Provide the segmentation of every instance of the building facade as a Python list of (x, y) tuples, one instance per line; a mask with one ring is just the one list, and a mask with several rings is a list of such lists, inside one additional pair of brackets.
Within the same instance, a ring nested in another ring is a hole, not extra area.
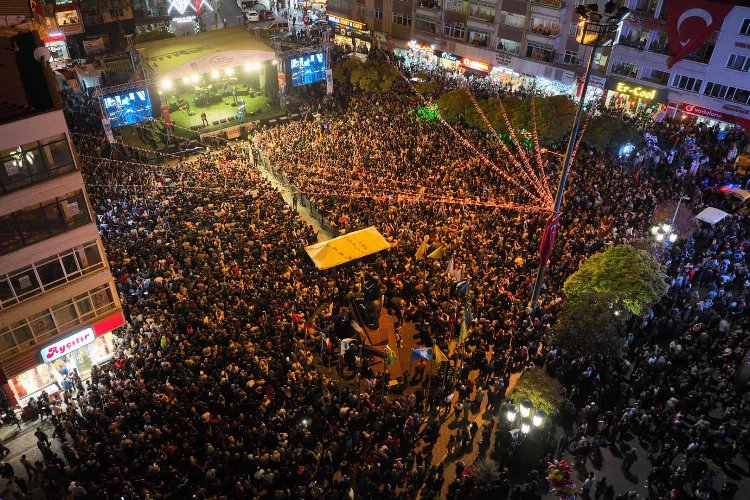
[(608, 103), (632, 110), (644, 108), (663, 112), (670, 117), (701, 120), (713, 124), (737, 124), (750, 129), (750, 8), (735, 6), (716, 33), (686, 58), (672, 67), (668, 67), (669, 51), (667, 36), (665, 0), (630, 0), (627, 5), (634, 11), (623, 25), (618, 45), (613, 48), (606, 83)]
[[(423, 64), (487, 74), (501, 82), (535, 86), (551, 92), (577, 94), (588, 48), (579, 45), (575, 40), (578, 18), (575, 9), (580, 1), (542, 0), (327, 0), (328, 21), (341, 42), (351, 39), (358, 43), (375, 43), (413, 61)], [(593, 86), (602, 88), (608, 59), (608, 49), (600, 49), (595, 60)]]
[(121, 305), (96, 224), (96, 217), (90, 206), (77, 159), (49, 67), (34, 52), (42, 44), (35, 31), (8, 37), (0, 37), (0, 45), (15, 49), (0, 51), (0, 64), (6, 71), (0, 97), (0, 383), (10, 399), (21, 404), (44, 390), (51, 394), (60, 390), (60, 368), (76, 369), (84, 378), (93, 365), (105, 362), (111, 358), (113, 351), (112, 331), (124, 323)]

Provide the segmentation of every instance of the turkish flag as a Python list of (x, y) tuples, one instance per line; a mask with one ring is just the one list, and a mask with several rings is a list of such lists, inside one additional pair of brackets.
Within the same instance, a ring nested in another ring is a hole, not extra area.
[(30, 5), (33, 11), (38, 17), (41, 22), (45, 21), (46, 15), (45, 8), (42, 0), (30, 0)]
[(557, 215), (553, 214), (548, 218), (542, 237), (540, 245), (540, 260), (542, 265), (546, 265), (550, 258), (554, 245), (561, 215), (559, 212)]
[(668, 64), (669, 68), (687, 56), (709, 38), (721, 25), (724, 19), (737, 1), (724, 2), (705, 0), (668, 0), (667, 9), (667, 23), (668, 41), (672, 57)]

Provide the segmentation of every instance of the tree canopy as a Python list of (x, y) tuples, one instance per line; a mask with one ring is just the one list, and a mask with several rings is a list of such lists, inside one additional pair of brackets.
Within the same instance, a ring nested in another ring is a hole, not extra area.
[(590, 257), (564, 282), (564, 291), (569, 301), (576, 301), (589, 294), (596, 293), (605, 293), (610, 295), (617, 304), (621, 304), (635, 314), (643, 314), (649, 305), (657, 302), (668, 292), (663, 267), (653, 256), (645, 251), (636, 249), (629, 245), (617, 245)]
[(607, 357), (617, 356), (622, 349), (623, 343), (620, 333), (624, 317), (618, 307), (615, 299), (611, 295), (602, 293), (593, 293), (581, 296), (577, 300), (564, 303), (552, 331), (551, 343), (562, 350), (573, 355), (590, 355), (601, 354)]
[(353, 88), (373, 93), (380, 93), (389, 91), (399, 74), (398, 68), (386, 61), (368, 60), (363, 63), (359, 61), (356, 57), (348, 57), (335, 65), (333, 73), (335, 79), (341, 83), (347, 83), (351, 84)]
[(524, 371), (513, 388), (510, 397), (513, 402), (518, 405), (525, 398), (530, 399), (536, 409), (541, 409), (551, 416), (562, 402), (561, 390), (562, 386), (560, 382), (546, 373), (543, 369), (536, 368)]
[(618, 148), (627, 143), (637, 143), (640, 139), (640, 134), (633, 124), (618, 117), (607, 114), (601, 114), (591, 119), (587, 126), (583, 139), (587, 144), (598, 149), (607, 149)]

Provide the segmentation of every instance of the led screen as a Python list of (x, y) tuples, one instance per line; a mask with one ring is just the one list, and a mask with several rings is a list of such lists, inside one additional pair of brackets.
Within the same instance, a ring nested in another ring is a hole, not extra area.
[(152, 107), (148, 92), (145, 88), (143, 89), (136, 89), (118, 94), (112, 94), (104, 97), (104, 105), (109, 117), (111, 125), (114, 128), (141, 122), (146, 119), (152, 118)]
[(290, 65), (292, 86), (297, 87), (311, 84), (316, 82), (325, 80), (326, 74), (326, 63), (324, 53), (314, 53), (298, 57), (290, 58)]

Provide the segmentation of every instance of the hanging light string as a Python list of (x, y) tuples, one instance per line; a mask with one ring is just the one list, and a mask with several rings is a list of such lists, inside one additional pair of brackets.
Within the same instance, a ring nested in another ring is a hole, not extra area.
[(533, 169), (529, 164), (529, 170), (524, 169), (522, 165), (510, 151), (509, 149), (502, 139), (501, 139), (481, 108), (472, 92), (467, 87), (465, 90), (468, 95), (470, 100), (485, 124), (491, 132), (504, 152), (510, 160), (528, 181), (533, 184), (539, 193), (545, 195), (549, 195), (551, 201), (551, 194), (545, 192), (543, 185), (535, 174)]
[(533, 132), (533, 136), (536, 160), (538, 164), (541, 173), (541, 177), (544, 183), (546, 191), (550, 196), (552, 200), (552, 194), (549, 186), (547, 177), (545, 173), (544, 164), (542, 156), (542, 149), (540, 149), (536, 116), (536, 100), (535, 96), (532, 96), (531, 101), (531, 112)]
[[(482, 160), (502, 177), (511, 184), (527, 195), (533, 200), (545, 204), (545, 200), (532, 193), (503, 170), (482, 153), (459, 133), (442, 117), (440, 113), (437, 113), (437, 117), (441, 123), (453, 133), (456, 138), (460, 141), (468, 148), (475, 152)], [(403, 79), (405, 80), (412, 90), (420, 99), (424, 104), (431, 107), (434, 106), (433, 102), (429, 99), (420, 94), (406, 76), (400, 73)]]

